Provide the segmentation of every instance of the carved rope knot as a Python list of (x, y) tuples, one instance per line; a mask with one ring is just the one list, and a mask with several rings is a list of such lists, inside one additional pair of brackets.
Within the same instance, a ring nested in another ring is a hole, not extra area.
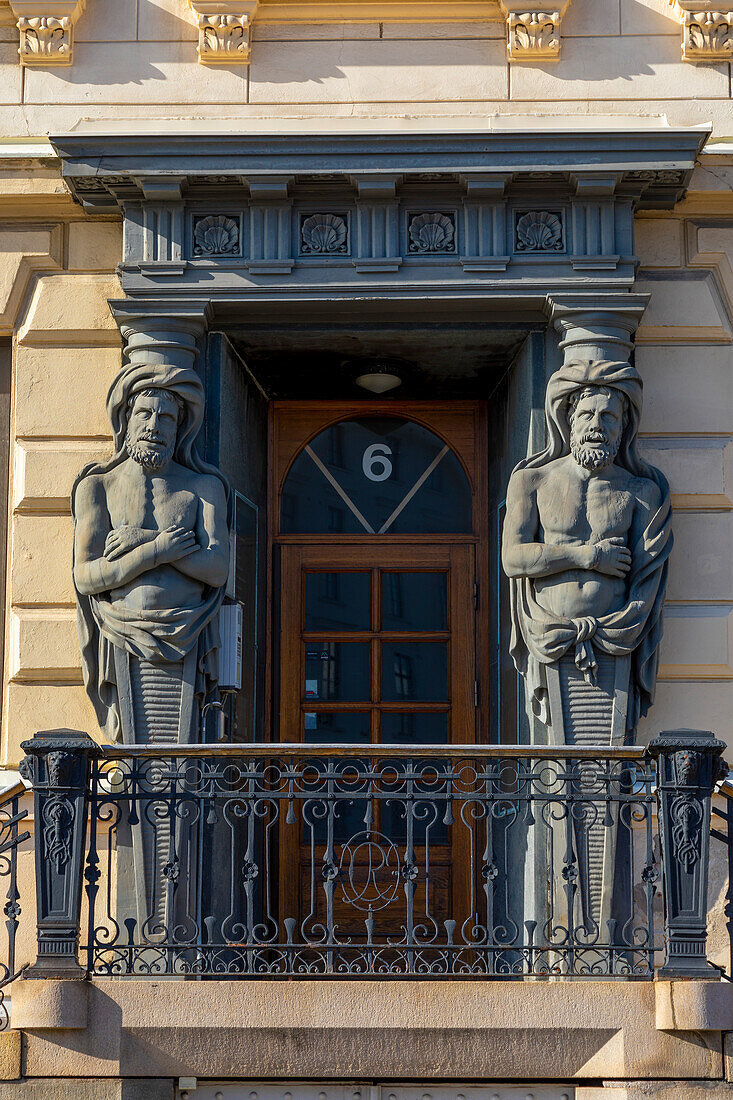
[(591, 641), (597, 630), (597, 620), (589, 616), (584, 616), (571, 620), (576, 635), (575, 642), (575, 664), (583, 674), (586, 681), (591, 684), (595, 685), (598, 666), (593, 647)]

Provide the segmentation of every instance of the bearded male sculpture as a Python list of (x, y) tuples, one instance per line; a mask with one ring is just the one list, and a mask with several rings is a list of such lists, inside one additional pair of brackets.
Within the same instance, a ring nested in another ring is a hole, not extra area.
[(107, 408), (114, 434), (114, 455), (109, 461), (85, 467), (73, 487), (74, 547), (73, 577), (77, 596), (79, 632), (85, 685), (101, 727), (110, 739), (133, 743), (197, 740), (203, 700), (216, 688), (218, 649), (217, 613), (222, 600), (229, 567), (228, 485), (219, 471), (200, 460), (193, 446), (203, 421), (204, 395), (202, 383), (192, 368), (134, 361), (120, 372), (108, 393)]
[(533, 712), (549, 727), (553, 743), (617, 744), (632, 739), (639, 719), (645, 715), (654, 697), (668, 557), (672, 545), (670, 491), (662, 472), (644, 462), (637, 452), (637, 436), (642, 405), (642, 381), (629, 363), (571, 361), (555, 373), (548, 383), (545, 408), (548, 436), (546, 449), (519, 463), (509, 480), (501, 559), (511, 582), (512, 654), (516, 668), (524, 676)]

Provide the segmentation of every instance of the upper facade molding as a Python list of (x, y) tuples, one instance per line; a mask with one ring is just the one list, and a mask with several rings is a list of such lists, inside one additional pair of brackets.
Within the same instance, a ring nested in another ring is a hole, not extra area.
[(396, 298), (410, 292), (436, 296), (506, 294), (545, 296), (550, 291), (631, 290), (636, 274), (632, 221), (637, 207), (668, 208), (683, 195), (707, 131), (669, 128), (609, 131), (408, 131), (332, 132), (109, 135), (79, 132), (52, 139), (70, 188), (89, 212), (124, 211), (124, 255), (119, 270), (125, 294), (138, 299), (163, 293), (232, 303), (279, 293), (293, 302), (326, 295), (338, 288), (339, 297)]
[[(250, 37), (253, 23), (272, 24), (376, 22), (421, 24), (428, 23), (502, 22), (506, 25), (508, 59), (513, 62), (545, 62), (559, 59), (561, 46), (561, 21), (572, 0), (554, 0), (549, 4), (539, 0), (366, 0), (188, 0), (191, 17), (198, 29), (198, 59), (203, 64), (249, 64), (251, 50)], [(0, 25), (17, 24), (20, 34), (20, 63), (27, 66), (70, 65), (73, 60), (73, 29), (85, 7), (86, 0), (0, 0)]]

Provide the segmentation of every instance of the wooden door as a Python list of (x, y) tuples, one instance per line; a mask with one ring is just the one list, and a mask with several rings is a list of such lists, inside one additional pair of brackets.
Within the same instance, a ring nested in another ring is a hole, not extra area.
[[(478, 592), (487, 575), (485, 516), (485, 410), (478, 403), (356, 404), (338, 407), (330, 403), (287, 403), (275, 404), (272, 422), (272, 572), (275, 615), (274, 651), (273, 741), (336, 745), (332, 759), (370, 761), (369, 745), (473, 744), (481, 724), (478, 652), (487, 665), (486, 616), (477, 616)], [(329, 858), (317, 821), (281, 820), (280, 915), (317, 927), (325, 925), (323, 874), (341, 860), (337, 886), (328, 903), (339, 935), (363, 941), (365, 908), (348, 900), (342, 864), (348, 853), (350, 883), (364, 871), (378, 892), (381, 872), (395, 885), (395, 869), (366, 867), (377, 848), (381, 859), (388, 845), (405, 872), (404, 802), (369, 788), (370, 795), (340, 802), (337, 821), (330, 801)], [(450, 820), (454, 804), (444, 784), (439, 820), (418, 826), (412, 814), (415, 877), (414, 910), (428, 914), (426, 924), (467, 918), (468, 830)], [(374, 917), (374, 936), (383, 943), (402, 933), (406, 892), (400, 887)]]
[[(281, 681), (280, 722), (281, 740), (334, 745), (474, 743), (476, 730), (474, 586), (476, 549), (471, 545), (383, 545), (378, 548), (366, 543), (354, 546), (285, 546), (282, 550)], [(415, 911), (429, 913), (440, 926), (447, 919), (467, 916), (465, 832), (436, 821), (431, 828), (428, 877), (418, 881)], [(311, 916), (315, 924), (324, 920), (325, 893), (310, 890), (313, 860), (321, 861), (324, 844), (316, 823), (299, 822), (284, 834), (282, 911)], [(373, 832), (399, 845), (405, 841), (401, 804), (375, 800), (370, 812)], [(351, 844), (364, 833), (365, 802), (343, 802), (335, 828), (337, 847)], [(333, 915), (341, 934), (358, 938), (364, 931), (364, 913), (348, 901), (344, 891), (335, 892)], [(399, 935), (404, 916), (400, 895), (375, 921), (379, 938)], [(362, 839), (362, 865), (358, 851), (351, 871), (354, 888), (375, 871), (364, 863), (371, 849)], [(425, 837), (419, 826), (414, 834), (416, 862), (426, 864)], [(385, 880), (393, 872), (384, 867)]]

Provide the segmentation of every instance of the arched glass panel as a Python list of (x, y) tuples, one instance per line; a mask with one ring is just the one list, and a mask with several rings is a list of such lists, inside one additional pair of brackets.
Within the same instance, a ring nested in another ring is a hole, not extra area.
[(281, 531), (285, 534), (411, 534), (470, 533), (472, 529), (472, 495), (463, 467), (452, 450), (432, 431), (408, 419), (393, 417), (366, 417), (341, 421), (327, 428), (300, 451), (287, 476), (281, 497)]

